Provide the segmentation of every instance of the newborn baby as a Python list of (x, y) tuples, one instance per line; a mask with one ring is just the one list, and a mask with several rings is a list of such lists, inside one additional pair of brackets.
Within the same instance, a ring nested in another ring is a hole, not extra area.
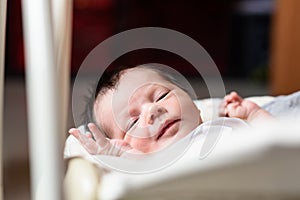
[[(161, 71), (151, 67), (143, 66), (133, 67), (135, 68), (123, 69), (113, 74), (104, 81), (100, 79), (97, 88), (95, 98), (92, 103), (90, 122), (88, 125), (90, 131), (86, 133), (81, 133), (78, 129), (74, 128), (70, 129), (69, 133), (79, 140), (82, 145), (89, 153), (94, 155), (101, 154), (117, 156), (122, 156), (128, 153), (146, 154), (158, 151), (176, 142), (190, 133), (203, 122), (200, 116), (200, 112), (187, 92), (169, 78)], [(226, 96), (220, 108), (220, 117), (231, 117), (235, 125), (244, 124), (244, 119), (250, 123), (261, 118), (273, 118), (270, 114), (253, 102), (242, 99), (237, 93), (233, 92)], [(235, 118), (243, 119), (239, 120)]]

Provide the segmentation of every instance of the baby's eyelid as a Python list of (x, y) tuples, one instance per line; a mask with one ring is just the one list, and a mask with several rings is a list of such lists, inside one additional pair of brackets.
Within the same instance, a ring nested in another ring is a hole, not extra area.
[(127, 131), (128, 131), (138, 122), (139, 118), (134, 118), (136, 119), (131, 120), (128, 125)]
[(156, 100), (156, 102), (161, 100), (166, 97), (169, 93), (169, 91), (164, 91), (166, 92), (162, 92), (158, 97)]

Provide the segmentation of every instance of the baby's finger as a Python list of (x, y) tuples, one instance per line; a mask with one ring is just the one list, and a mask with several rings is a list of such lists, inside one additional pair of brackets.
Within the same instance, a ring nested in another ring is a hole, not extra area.
[(97, 144), (95, 142), (91, 137), (91, 136), (83, 134), (77, 129), (75, 128), (73, 128), (69, 130), (69, 133), (75, 137), (88, 152), (92, 154), (96, 154), (98, 150)]
[(243, 98), (238, 95), (237, 92), (234, 91), (230, 93), (231, 96), (234, 101), (242, 102), (243, 100)]
[(79, 130), (75, 128), (71, 128), (69, 131), (69, 133), (75, 137), (75, 138), (79, 140), (79, 136), (80, 132)]
[(227, 109), (231, 109), (229, 110), (235, 109), (239, 106), (239, 102), (233, 102), (227, 105)]
[(107, 142), (108, 144), (109, 142), (104, 135), (97, 127), (95, 124), (91, 123), (89, 123), (88, 126), (94, 137), (98, 144), (102, 147), (103, 147), (107, 146)]
[[(79, 129), (73, 128), (72, 127), (69, 131), (69, 133), (75, 137), (76, 139), (80, 140), (80, 135), (82, 134)], [(92, 138), (92, 134), (88, 132), (85, 132), (87, 133), (83, 135), (86, 135), (88, 138)]]
[(88, 132), (86, 132), (85, 135), (89, 138), (93, 138), (93, 137), (92, 133)]
[(246, 115), (246, 111), (245, 108), (241, 107), (239, 103), (240, 102), (237, 102), (229, 104), (227, 108), (228, 108), (228, 113), (230, 117), (235, 117), (239, 118), (244, 119)]
[(232, 97), (230, 95), (226, 95), (224, 98), (224, 102), (228, 102), (232, 101)]
[(232, 92), (224, 97), (224, 101), (228, 103), (227, 104), (232, 102), (235, 101), (233, 94), (232, 96), (233, 92)]

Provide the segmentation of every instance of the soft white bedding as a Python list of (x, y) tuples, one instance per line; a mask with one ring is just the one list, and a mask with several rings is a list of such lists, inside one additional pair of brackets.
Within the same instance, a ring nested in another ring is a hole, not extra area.
[(300, 126), (285, 121), (280, 123), (267, 124), (246, 130), (241, 130), (234, 136), (224, 134), (210, 155), (204, 159), (199, 160), (199, 144), (205, 139), (200, 137), (180, 159), (175, 163), (166, 168), (151, 174), (134, 175), (115, 172), (107, 174), (102, 177), (102, 185), (98, 196), (104, 199), (116, 199), (120, 198), (129, 199), (180, 199), (184, 198), (191, 199), (197, 199), (207, 196), (213, 196), (218, 199), (239, 197), (240, 199), (244, 199), (242, 194), (254, 198), (270, 198), (275, 199), (300, 197), (300, 130)]
[[(258, 124), (250, 129), (243, 129), (233, 134), (223, 134), (212, 152), (204, 159), (199, 159), (199, 150), (206, 137), (201, 136), (196, 139), (182, 157), (167, 167), (153, 173), (136, 175), (123, 173), (114, 171), (107, 173), (91, 164), (83, 160), (71, 160), (66, 179), (66, 194), (73, 194), (72, 199), (120, 199), (197, 199), (201, 198), (218, 199), (254, 199), (258, 198), (265, 199), (300, 198), (300, 149), (300, 119), (287, 117), (275, 123)], [(217, 117), (214, 111), (221, 99), (206, 99), (195, 102), (201, 111), (202, 118), (206, 121)], [(87, 154), (74, 138), (69, 137), (66, 144), (65, 155), (70, 156), (82, 156), (95, 163), (95, 158)], [(274, 97), (252, 97), (251, 99), (260, 105), (270, 102)], [(118, 162), (129, 162), (121, 158), (107, 157), (103, 156), (102, 159), (114, 159)]]

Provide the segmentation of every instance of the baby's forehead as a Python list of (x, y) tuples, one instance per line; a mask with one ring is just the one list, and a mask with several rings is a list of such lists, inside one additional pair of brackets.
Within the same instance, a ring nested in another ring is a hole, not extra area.
[(121, 76), (119, 82), (118, 87), (123, 86), (131, 85), (140, 86), (145, 84), (154, 83), (166, 84), (171, 82), (165, 78), (162, 74), (152, 69), (142, 68), (132, 68), (134, 69), (129, 69), (124, 72)]
[(160, 78), (164, 79), (160, 72), (157, 70), (151, 68), (141, 67), (138, 67), (134, 68), (126, 69), (122, 74), (121, 79), (123, 75), (124, 76), (148, 76), (152, 75), (153, 76), (154, 74), (154, 78)]
[(116, 88), (115, 87), (114, 95), (116, 95), (120, 97), (121, 98), (125, 98), (126, 96), (128, 100), (130, 98), (128, 97), (141, 88), (145, 88), (151, 85), (158, 85), (166, 87), (169, 87), (174, 84), (167, 80), (159, 74), (157, 72), (149, 70), (133, 70), (126, 73), (124, 73), (120, 78), (119, 82)]

